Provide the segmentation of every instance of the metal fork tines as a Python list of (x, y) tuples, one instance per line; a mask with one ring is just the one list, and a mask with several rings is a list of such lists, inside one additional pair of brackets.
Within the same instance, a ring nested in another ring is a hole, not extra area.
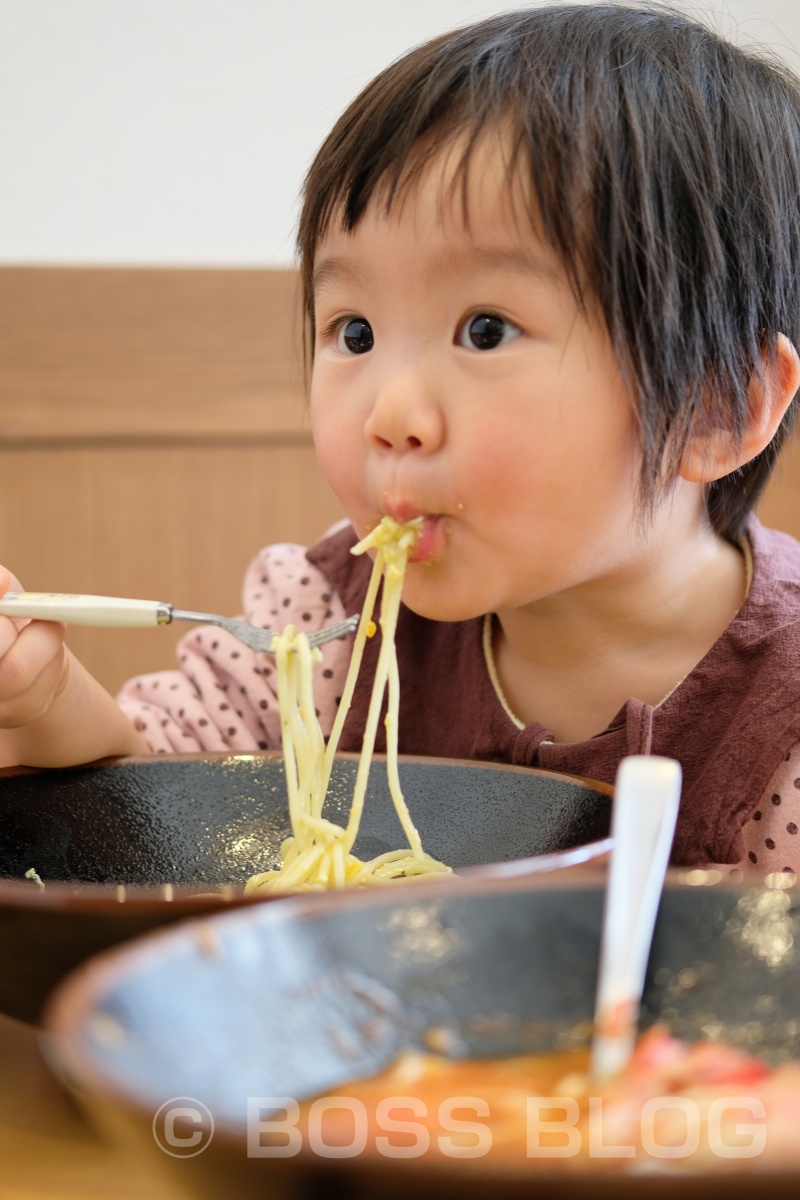
[[(259, 652), (272, 652), (272, 643), (277, 634), (273, 631), (257, 627), (243, 621), (218, 615), (181, 610), (165, 605), (166, 618), (161, 623), (166, 623), (176, 620), (214, 625), (227, 631), (252, 650)], [(307, 636), (310, 646), (316, 647), (351, 633), (357, 626), (359, 619), (359, 613), (336, 624), (310, 632)]]

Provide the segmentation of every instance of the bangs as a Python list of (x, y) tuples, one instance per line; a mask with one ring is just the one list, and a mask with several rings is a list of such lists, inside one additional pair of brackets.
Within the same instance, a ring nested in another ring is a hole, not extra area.
[[(605, 325), (620, 371), (634, 399), (643, 456), (641, 497), (645, 509), (674, 478), (688, 438), (700, 420), (741, 437), (748, 415), (748, 387), (774, 349), (779, 332), (800, 344), (797, 280), (800, 275), (800, 95), (789, 68), (733, 46), (680, 13), (660, 6), (557, 5), (505, 14), (443, 36), (410, 52), (381, 73), (346, 110), (319, 151), (306, 179), (298, 240), (310, 363), (314, 334), (313, 264), (319, 243), (331, 225), (352, 233), (370, 203), (390, 208), (410, 197), (414, 184), (444, 153), (455, 168), (446, 201), (459, 196), (467, 220), (467, 181), (479, 145), (491, 138), (502, 146), (506, 175), (519, 214), (555, 249), (580, 305), (593, 305)], [(794, 417), (793, 406), (775, 443), (729, 485), (710, 485), (708, 503), (716, 525), (736, 537)], [(744, 487), (745, 501), (736, 508), (731, 497)]]
[[(404, 200), (442, 154), (454, 168), (442, 203), (460, 198), (463, 220), (468, 224), (468, 177), (476, 149), (486, 138), (502, 149), (506, 181), (518, 215), (555, 247), (578, 292), (581, 272), (573, 212), (588, 213), (587, 198), (576, 195), (584, 176), (567, 161), (570, 148), (562, 117), (549, 96), (545, 73), (508, 51), (517, 44), (517, 24), (525, 25), (527, 14), (520, 14), (515, 22), (503, 17), (440, 38), (412, 52), (377, 77), (336, 124), (320, 150), (306, 180), (298, 241), (307, 318), (313, 322), (313, 295), (310, 288), (314, 259), (319, 242), (330, 226), (352, 233), (370, 203), (377, 203), (385, 213)], [(497, 27), (487, 46), (486, 30)], [(521, 197), (533, 198), (527, 208)]]

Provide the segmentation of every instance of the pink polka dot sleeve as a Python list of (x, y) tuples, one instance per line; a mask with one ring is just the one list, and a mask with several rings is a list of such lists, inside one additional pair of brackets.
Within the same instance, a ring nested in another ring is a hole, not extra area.
[(739, 866), (742, 870), (752, 868), (769, 872), (791, 871), (800, 875), (800, 744), (791, 750), (775, 771), (751, 818), (744, 827), (745, 855)]
[(760, 874), (785, 871), (800, 874), (800, 743), (788, 753), (775, 770), (751, 817), (743, 827), (744, 857), (736, 864), (705, 864), (738, 875), (749, 872)]
[[(179, 669), (136, 677), (123, 686), (117, 702), (155, 753), (271, 749), (280, 749), (281, 741), (274, 659), (270, 655), (251, 651), (222, 629), (202, 625), (188, 632), (178, 644)], [(347, 615), (325, 576), (306, 559), (303, 547), (287, 544), (269, 546), (258, 554), (248, 568), (243, 591), (244, 618), (257, 626), (280, 631), (289, 624), (308, 632), (342, 619)], [(315, 689), (319, 721), (326, 736), (330, 732), (349, 663), (352, 637), (329, 643), (322, 648), (323, 660), (316, 668)]]

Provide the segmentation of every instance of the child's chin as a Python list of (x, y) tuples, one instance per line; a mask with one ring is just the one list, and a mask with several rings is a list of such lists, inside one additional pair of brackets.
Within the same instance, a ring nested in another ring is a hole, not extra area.
[(483, 610), (465, 600), (454, 597), (444, 583), (441, 587), (431, 586), (433, 580), (413, 579), (417, 571), (436, 576), (437, 564), (432, 561), (415, 565), (414, 572), (407, 570), (402, 595), (403, 605), (419, 616), (431, 620), (445, 622), (455, 622), (468, 620), (483, 616)]

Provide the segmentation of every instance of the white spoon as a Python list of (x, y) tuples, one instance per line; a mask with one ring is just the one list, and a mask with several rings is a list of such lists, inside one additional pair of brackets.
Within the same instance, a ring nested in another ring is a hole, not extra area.
[(595, 1080), (615, 1075), (628, 1061), (636, 1039), (638, 1015), (655, 920), (674, 833), (681, 787), (681, 767), (675, 760), (656, 756), (632, 756), (622, 760), (616, 776), (611, 825), (612, 846), (603, 923), (590, 1072)]

